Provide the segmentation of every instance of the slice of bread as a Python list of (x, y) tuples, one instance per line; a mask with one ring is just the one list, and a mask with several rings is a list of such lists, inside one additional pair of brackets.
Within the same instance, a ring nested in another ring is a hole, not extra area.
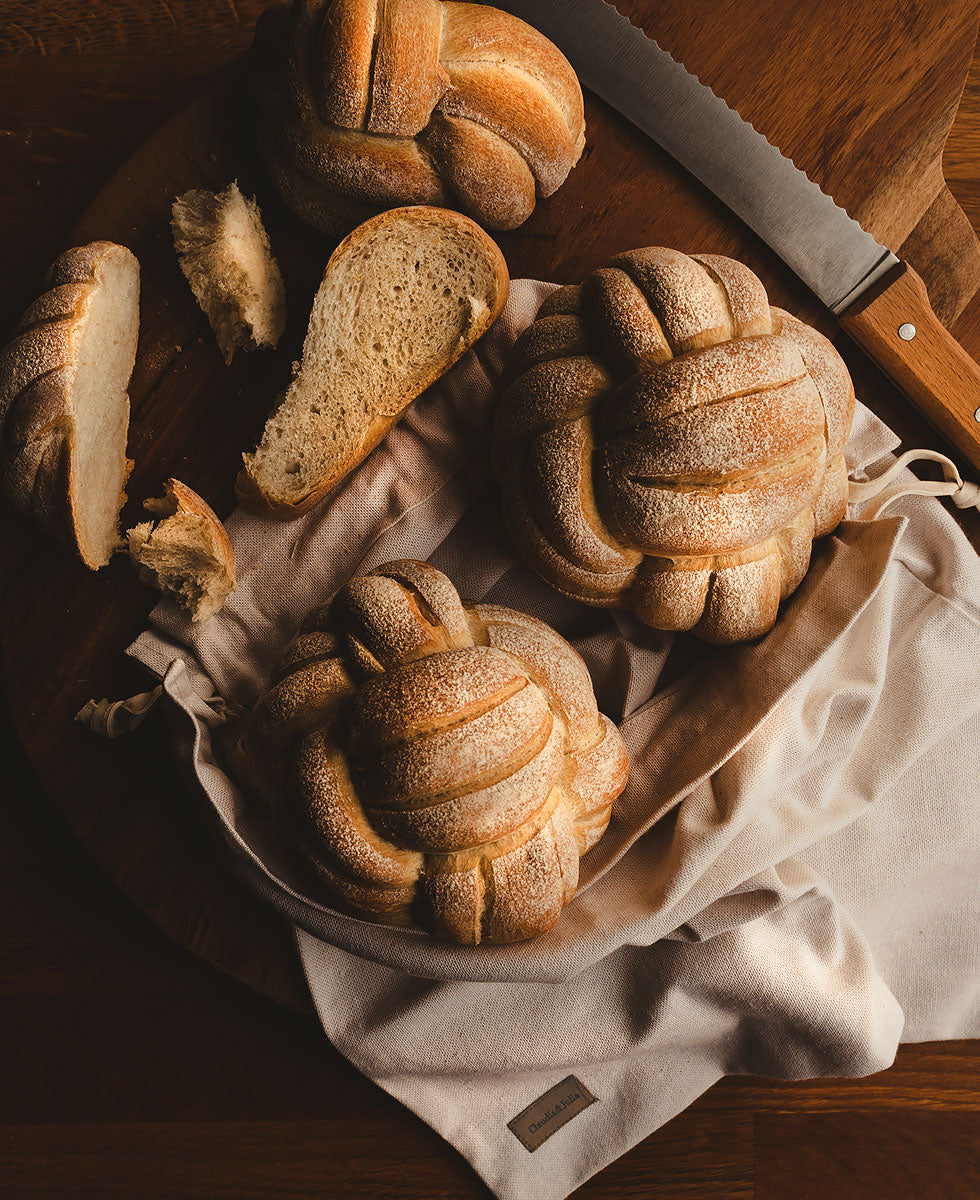
[(204, 621), (217, 612), (236, 585), (234, 553), (225, 529), (213, 511), (199, 495), (176, 479), (165, 480), (163, 497), (146, 501), (144, 507), (161, 520), (154, 526), (154, 521), (144, 522), (129, 530), (127, 535), (129, 552), (140, 578), (174, 598), (191, 613), (193, 622)]
[(448, 369), (493, 323), (506, 301), (510, 284), (506, 264), (495, 242), (472, 220), (449, 210), (420, 206), (389, 210), (359, 226), (333, 251), (314, 301), (300, 367), (281, 402), (268, 421), (256, 453), (244, 456), (245, 466), (236, 485), (240, 501), (251, 511), (283, 520), (293, 519), (317, 502), (366, 457), (413, 400)]
[(26, 312), (13, 339), (0, 354), (0, 489), (17, 509), (31, 517), (94, 570), (105, 565), (120, 546), (119, 513), (125, 499), (124, 485), (132, 465), (126, 456), (129, 416), (128, 386), (136, 356), (139, 322), (139, 264), (130, 250), (110, 242), (95, 242), (63, 252), (48, 272), (45, 291)]
[(276, 346), (286, 324), (286, 303), (282, 279), (256, 202), (243, 196), (235, 181), (217, 195), (204, 190), (189, 190), (174, 201), (172, 213), (172, 231), (179, 262), (196, 298), (208, 318), (226, 362), (231, 363), (236, 347), (247, 350)]

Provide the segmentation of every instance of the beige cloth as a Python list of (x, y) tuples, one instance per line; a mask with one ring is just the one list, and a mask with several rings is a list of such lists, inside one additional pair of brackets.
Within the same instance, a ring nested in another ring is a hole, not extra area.
[[(485, 454), (492, 389), (509, 346), (550, 286), (518, 280), (504, 315), (482, 344), (421, 400), (337, 495), (295, 524), (279, 526), (238, 512), (227, 523), (239, 563), (239, 588), (216, 618), (196, 628), (165, 604), (130, 651), (162, 677), (179, 744), (213, 805), (235, 870), (293, 922), (311, 991), (328, 1036), (343, 1054), (456, 1145), (501, 1198), (557, 1200), (675, 1114), (723, 1074), (745, 1072), (782, 1077), (866, 1074), (890, 1064), (904, 1024), (906, 1040), (980, 1036), (980, 806), (980, 561), (936, 499), (906, 498), (875, 523), (850, 520), (816, 548), (810, 573), (773, 632), (754, 646), (716, 649), (645, 629), (628, 616), (589, 609), (556, 596), (517, 562), (501, 528)], [(582, 890), (552, 933), (518, 947), (443, 947), (417, 931), (388, 929), (347, 918), (306, 896), (266, 825), (216, 761), (211, 734), (221, 737), (221, 718), (208, 697), (246, 705), (302, 617), (359, 569), (404, 556), (426, 557), (448, 573), (466, 597), (513, 605), (545, 618), (573, 640), (591, 669), (602, 710), (619, 721), (631, 755), (631, 778), (606, 835), (582, 862)], [(598, 1099), (531, 1153), (507, 1128), (509, 1119), (571, 1073)], [(897, 439), (862, 408), (847, 450), (853, 469), (881, 465)]]

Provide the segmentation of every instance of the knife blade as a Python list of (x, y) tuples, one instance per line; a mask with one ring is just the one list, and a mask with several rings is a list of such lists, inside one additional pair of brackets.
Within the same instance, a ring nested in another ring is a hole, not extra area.
[(541, 31), (563, 51), (584, 84), (657, 142), (754, 230), (825, 304), (854, 339), (937, 428), (980, 469), (980, 367), (951, 336), (932, 311), (924, 283), (914, 270), (881, 244), (776, 147), (637, 26), (605, 0), (491, 0)]

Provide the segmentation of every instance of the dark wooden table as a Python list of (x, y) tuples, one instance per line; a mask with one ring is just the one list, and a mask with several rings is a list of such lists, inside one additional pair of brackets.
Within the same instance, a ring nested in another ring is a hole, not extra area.
[[(347, 1065), (331, 1048), (311, 1016), (274, 1003), (223, 976), (171, 942), (93, 867), (39, 787), (3, 713), (0, 724), (4, 781), (0, 833), (0, 1195), (14, 1197), (444, 1197), (482, 1194), (473, 1172), (435, 1134)], [(0, 0), (0, 203), (5, 286), (0, 295), (0, 331), (7, 332), (86, 204), (109, 175), (155, 128), (247, 45), (259, 3), (248, 0), (103, 0), (96, 6), (40, 0)], [(580, 1192), (581, 1196), (749, 1197), (767, 1200), (874, 1196), (889, 1200), (975, 1200), (980, 1194), (980, 1042), (903, 1047), (894, 1068), (868, 1080), (787, 1084), (727, 1079)], [(980, 58), (976, 60), (947, 149), (944, 172), (975, 228), (980, 228)], [(956, 332), (980, 334), (980, 310), (975, 304)]]

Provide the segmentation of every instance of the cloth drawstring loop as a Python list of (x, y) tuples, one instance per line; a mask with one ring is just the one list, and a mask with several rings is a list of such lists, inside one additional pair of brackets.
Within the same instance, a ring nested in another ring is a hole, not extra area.
[[(964, 481), (954, 463), (947, 457), (939, 452), (923, 449), (913, 449), (904, 453), (880, 477), (864, 482), (850, 482), (848, 493), (848, 505), (867, 505), (860, 513), (861, 520), (874, 520), (896, 499), (909, 495), (949, 497), (958, 508), (980, 507), (980, 485), (971, 481)], [(914, 479), (891, 484), (910, 464), (917, 461), (932, 461), (942, 466), (944, 481), (933, 481)]]

